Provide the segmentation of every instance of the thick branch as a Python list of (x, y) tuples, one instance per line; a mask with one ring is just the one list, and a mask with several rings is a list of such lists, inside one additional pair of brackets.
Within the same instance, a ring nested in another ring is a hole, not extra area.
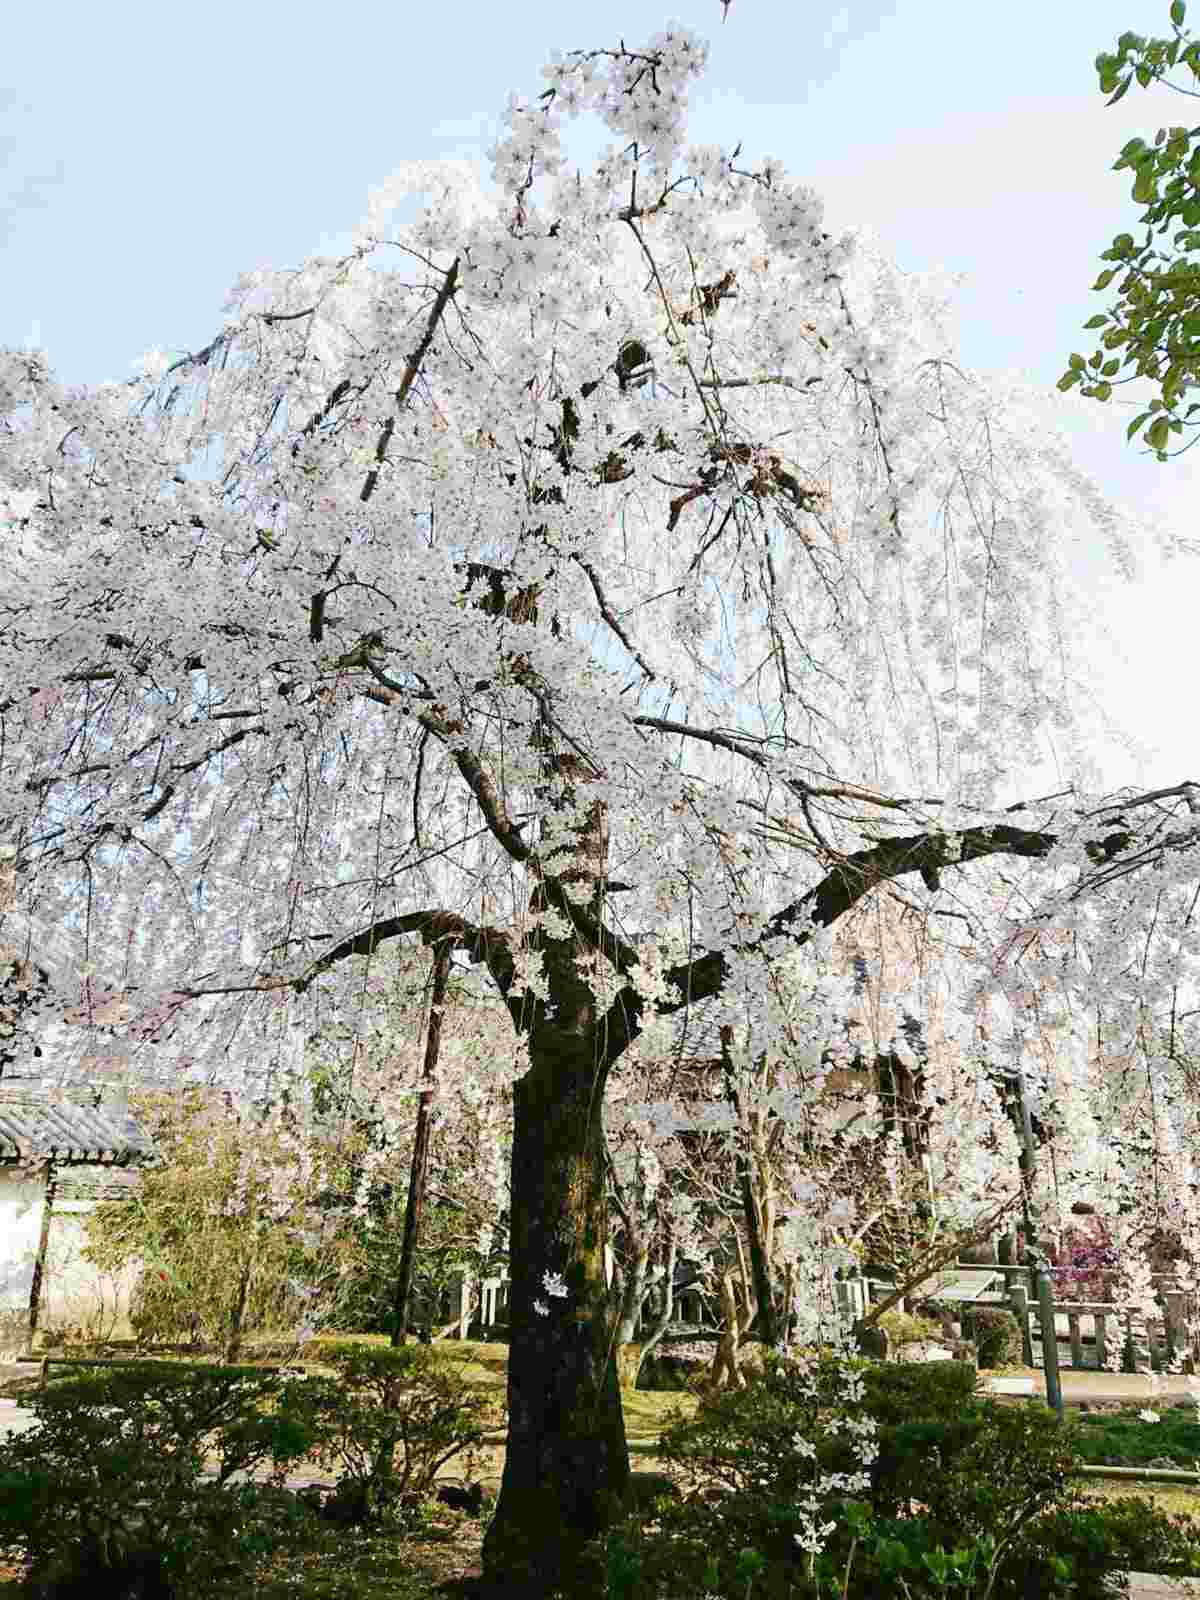
[(461, 732), (461, 726), (449, 722), (436, 712), (420, 713), (417, 719), (426, 730), (434, 735), (449, 748), (460, 773), (476, 800), (492, 834), (515, 861), (530, 862), (533, 852), (520, 836), (522, 825), (511, 819), (492, 779), (477, 756), (455, 739)]
[(311, 964), (301, 978), (292, 980), (291, 987), (302, 994), (314, 978), (338, 962), (352, 955), (370, 955), (383, 940), (409, 933), (419, 933), (426, 945), (449, 939), (451, 949), (464, 951), (473, 961), (485, 964), (503, 994), (507, 994), (514, 975), (512, 954), (507, 937), (497, 930), (470, 924), (454, 913), (436, 910), (411, 913), (379, 919), (367, 928), (346, 938)]
[[(830, 927), (878, 884), (913, 872), (931, 876), (944, 868), (997, 854), (1043, 860), (1061, 841), (1061, 834), (1003, 824), (991, 824), (950, 835), (942, 830), (886, 840), (841, 858), (812, 889), (777, 912), (757, 938), (735, 947), (739, 953), (750, 953), (781, 937), (795, 944), (806, 944), (816, 930)], [(666, 971), (665, 981), (678, 987), (682, 1000), (657, 1004), (657, 1014), (668, 1014), (721, 991), (730, 970), (724, 952), (711, 951)], [(613, 1062), (641, 1032), (644, 1001), (628, 988), (616, 997), (605, 1019), (607, 1060)], [(1107, 839), (1084, 846), (1100, 870), (1078, 887), (1076, 893), (1101, 885), (1115, 869), (1107, 864), (1115, 854), (1127, 851), (1136, 837), (1126, 824)], [(1155, 851), (1185, 847), (1200, 840), (1200, 827), (1191, 827), (1156, 841)], [(1125, 798), (1113, 804), (1114, 824), (1139, 801)], [(1193, 800), (1194, 785), (1185, 784), (1172, 791), (1159, 791), (1157, 798), (1176, 793)]]

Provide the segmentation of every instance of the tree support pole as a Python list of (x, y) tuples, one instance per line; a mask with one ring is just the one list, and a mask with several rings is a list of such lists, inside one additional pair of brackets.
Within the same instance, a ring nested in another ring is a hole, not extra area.
[(56, 1191), (55, 1170), (53, 1160), (48, 1160), (45, 1167), (46, 1186), (37, 1252), (34, 1264), (29, 1304), (28, 1341), (29, 1354), (32, 1355), (38, 1324), (52, 1210)]
[(443, 939), (435, 945), (430, 1016), (427, 1032), (423, 1074), (418, 1107), (398, 1281), (396, 1286), (391, 1344), (394, 1349), (407, 1340), (409, 1305), (417, 1236), (424, 1199), (432, 1105), (437, 1086), (437, 1067), (452, 942)]

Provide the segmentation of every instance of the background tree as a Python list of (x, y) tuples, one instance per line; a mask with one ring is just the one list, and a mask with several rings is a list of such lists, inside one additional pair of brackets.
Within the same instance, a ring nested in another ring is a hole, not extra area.
[[(1119, 233), (1100, 259), (1114, 264), (1103, 269), (1092, 288), (1102, 292), (1118, 279), (1118, 299), (1109, 311), (1095, 314), (1083, 327), (1106, 330), (1089, 358), (1073, 353), (1057, 387), (1064, 392), (1077, 385), (1084, 396), (1107, 402), (1115, 386), (1146, 376), (1159, 385), (1159, 394), (1127, 425), (1127, 440), (1145, 428), (1144, 439), (1161, 463), (1169, 459), (1168, 445), (1200, 407), (1194, 402), (1181, 417), (1180, 405), (1196, 382), (1200, 344), (1200, 262), (1194, 256), (1200, 245), (1200, 149), (1192, 148), (1200, 132), (1181, 125), (1158, 129), (1153, 146), (1137, 136), (1126, 143), (1112, 169), (1133, 172), (1132, 199), (1144, 207), (1145, 241), (1139, 246), (1130, 233)], [(1115, 53), (1103, 52), (1095, 58), (1100, 87), (1110, 105), (1122, 98), (1135, 78), (1142, 88), (1163, 81), (1184, 95), (1195, 97), (1196, 91), (1164, 78), (1177, 65), (1200, 81), (1200, 43), (1184, 32), (1185, 0), (1171, 0), (1172, 38), (1147, 38), (1129, 30), (1120, 36)], [(1153, 248), (1156, 233), (1160, 237), (1175, 227), (1170, 250)], [(1134, 370), (1121, 379), (1116, 374), (1132, 365)]]
[(137, 1260), (144, 1266), (130, 1310), (135, 1329), (143, 1339), (198, 1339), (216, 1346), (225, 1362), (236, 1362), (246, 1335), (267, 1330), (281, 1335), (300, 1321), (304, 1335), (337, 1318), (337, 1243), (331, 1239), (318, 1248), (316, 1198), (322, 1185), (318, 1151), (301, 1147), (279, 1118), (264, 1120), (234, 1106), (227, 1096), (194, 1090), (187, 1095), (131, 1095), (131, 1108), (148, 1130), (161, 1160), (144, 1170), (129, 1198), (100, 1205), (87, 1216), (84, 1256), (105, 1271), (117, 1271)]

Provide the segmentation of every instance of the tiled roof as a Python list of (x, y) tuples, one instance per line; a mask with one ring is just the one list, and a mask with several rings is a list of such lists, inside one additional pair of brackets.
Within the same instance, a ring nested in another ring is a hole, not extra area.
[(729, 1002), (724, 996), (717, 994), (686, 1006), (673, 1016), (672, 1054), (685, 1060), (720, 1061), (722, 1054), (720, 1030), (722, 1024), (737, 1020), (736, 1008), (732, 1013)]
[(64, 1103), (52, 1103), (45, 1089), (30, 1084), (8, 1087), (0, 1081), (0, 1163), (10, 1163), (32, 1154), (52, 1157), (61, 1164), (121, 1163), (144, 1160), (154, 1154), (153, 1145), (126, 1109), (112, 1105), (95, 1108), (91, 1096), (74, 1096)]

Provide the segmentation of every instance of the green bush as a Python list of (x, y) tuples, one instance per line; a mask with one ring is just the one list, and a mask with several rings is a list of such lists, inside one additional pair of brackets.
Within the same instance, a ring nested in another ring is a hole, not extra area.
[(981, 1369), (1021, 1364), (1023, 1360), (1023, 1343), (1018, 1320), (1012, 1311), (1000, 1307), (975, 1307), (962, 1318), (964, 1336), (974, 1340), (978, 1355), (978, 1364)]
[(1181, 1576), (1200, 1574), (1200, 1520), (1165, 1514), (1148, 1497), (1132, 1496), (1101, 1502), (1080, 1496), (1045, 1513), (1030, 1526), (1024, 1544), (1032, 1571), (1050, 1570), (1055, 1557), (1068, 1561), (1080, 1600), (1105, 1595), (1104, 1578), (1108, 1572), (1126, 1570)]
[[(279, 1404), (286, 1384), (279, 1376), (252, 1369), (130, 1365), (67, 1379), (29, 1397), (38, 1426), (0, 1443), (0, 1545), (17, 1549), (31, 1562), (30, 1595), (67, 1593), (75, 1583), (105, 1584), (114, 1591), (137, 1576), (162, 1595), (238, 1568), (273, 1547), (286, 1533), (260, 1515), (262, 1499), (258, 1485), (230, 1486), (230, 1475), (270, 1462), (276, 1482), (311, 1445), (314, 1437), (296, 1413)], [(218, 1456), (217, 1482), (201, 1478), (206, 1450)]]
[(912, 1315), (892, 1309), (878, 1318), (876, 1325), (887, 1333), (893, 1353), (900, 1345), (942, 1339), (942, 1328), (940, 1323), (918, 1315)]
[(332, 1493), (320, 1501), (323, 1513), (334, 1519), (360, 1525), (396, 1515), (415, 1516), (431, 1492), (436, 1473), (445, 1462), (465, 1451), (469, 1468), (473, 1467), (486, 1427), (504, 1419), (489, 1396), (472, 1390), (432, 1347), (408, 1344), (397, 1348), (333, 1342), (322, 1347), (321, 1361), (336, 1368), (336, 1378), (310, 1377), (293, 1381), (284, 1391), (284, 1403), (303, 1419), (316, 1440), (311, 1454), (322, 1466), (342, 1469)]
[(865, 1408), (883, 1427), (914, 1421), (951, 1421), (959, 1417), (965, 1407), (977, 1393), (980, 1383), (975, 1367), (970, 1362), (941, 1361), (925, 1363), (865, 1363), (862, 1372)]
[[(815, 1600), (817, 1581), (839, 1595), (849, 1562), (848, 1600), (898, 1593), (901, 1576), (913, 1600), (942, 1595), (945, 1581), (959, 1582), (968, 1594), (983, 1595), (995, 1569), (992, 1600), (1026, 1600), (1031, 1593), (1053, 1600), (1099, 1600), (1103, 1574), (1135, 1567), (1186, 1573), (1194, 1556), (1195, 1527), (1159, 1516), (1080, 1505), (1071, 1481), (1078, 1460), (1077, 1433), (1043, 1408), (1006, 1407), (975, 1396), (976, 1375), (966, 1364), (942, 1363), (908, 1367), (851, 1361), (864, 1390), (860, 1403), (848, 1404), (828, 1359), (808, 1375), (772, 1356), (760, 1381), (745, 1391), (709, 1397), (694, 1418), (669, 1421), (659, 1452), (710, 1490), (655, 1502), (652, 1522), (634, 1515), (591, 1548), (592, 1570), (607, 1571), (608, 1596), (635, 1595), (641, 1600), (691, 1600), (700, 1593), (744, 1600), (753, 1567), (753, 1600)], [(877, 1416), (879, 1452), (867, 1490), (827, 1493), (818, 1518), (836, 1525), (812, 1574), (795, 1538), (804, 1525), (797, 1504), (817, 1473), (847, 1470), (858, 1459), (838, 1431), (820, 1425), (852, 1414)], [(804, 1459), (791, 1444), (795, 1431), (816, 1445), (816, 1463)]]

